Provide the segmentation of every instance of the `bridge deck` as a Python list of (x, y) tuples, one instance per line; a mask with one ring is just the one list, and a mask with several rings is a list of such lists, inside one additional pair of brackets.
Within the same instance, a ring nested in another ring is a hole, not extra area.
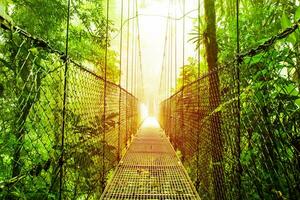
[(195, 189), (170, 143), (161, 128), (159, 128), (158, 123), (152, 118), (147, 118), (136, 135), (123, 159), (119, 163), (112, 181), (108, 184), (103, 194), (101, 199), (153, 199), (200, 199)]

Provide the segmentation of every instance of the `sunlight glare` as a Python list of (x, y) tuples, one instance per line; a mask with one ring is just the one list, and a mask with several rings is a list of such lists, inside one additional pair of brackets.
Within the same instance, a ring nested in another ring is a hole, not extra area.
[(143, 103), (141, 103), (140, 106), (140, 110), (141, 114), (140, 112), (142, 120), (148, 117), (149, 115), (147, 106)]
[(154, 128), (159, 128), (160, 126), (156, 118), (154, 117), (147, 117), (142, 125), (143, 128), (147, 127)]

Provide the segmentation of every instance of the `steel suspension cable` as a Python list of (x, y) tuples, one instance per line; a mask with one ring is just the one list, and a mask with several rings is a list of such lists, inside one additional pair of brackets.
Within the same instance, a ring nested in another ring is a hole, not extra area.
[[(135, 66), (134, 71), (134, 93), (136, 97), (138, 97), (137, 90), (138, 85), (137, 80), (137, 76), (138, 66), (137, 68), (138, 62), (138, 47), (137, 30), (137, 24), (138, 26), (137, 21), (138, 17), (136, 16), (135, 24), (135, 58), (134, 63), (135, 61), (134, 66)], [(137, 0), (134, 1), (135, 7), (135, 15), (138, 15), (137, 14), (137, 9), (138, 3), (137, 5)]]
[[(172, 59), (171, 54), (172, 54), (171, 41), (171, 26), (172, 20), (171, 22), (170, 17), (168, 17), (168, 28), (167, 41), (168, 45), (167, 50), (166, 69), (167, 69), (166, 72), (166, 97), (168, 100), (167, 101), (167, 120), (170, 121), (170, 99), (168, 99), (170, 97), (170, 88), (171, 74), (170, 72), (172, 63)], [(168, 16), (171, 16), (171, 0), (169, 0), (169, 3)], [(167, 132), (165, 133), (170, 134), (171, 128), (170, 123), (168, 123), (167, 130)], [(167, 135), (169, 136), (171, 135)]]
[[(174, 59), (175, 59), (174, 54), (174, 46), (175, 48), (174, 41), (174, 25), (176, 21), (172, 20), (171, 33), (171, 41), (172, 57), (172, 72), (171, 70), (172, 77), (171, 75), (172, 79), (172, 85), (171, 83), (172, 88), (170, 89), (173, 89), (174, 73), (173, 74), (175, 62)], [(174, 10), (175, 6), (174, 2), (175, 0), (170, 1), (172, 2), (172, 14), (174, 17)], [(171, 90), (171, 94), (172, 96), (172, 92)]]
[[(165, 36), (164, 43), (164, 47), (162, 63), (161, 67), (160, 82), (160, 95), (162, 96), (161, 100), (166, 99), (167, 95), (166, 94), (166, 90), (167, 90), (165, 82), (166, 82), (166, 77), (165, 73), (166, 69), (166, 59), (167, 43), (168, 29), (169, 21), (167, 18), (166, 23)], [(166, 108), (164, 105), (163, 110), (163, 115), (164, 115), (163, 119), (165, 120), (167, 116), (166, 115)], [(165, 125), (165, 121), (163, 121), (164, 124), (162, 125)], [(164, 127), (165, 129), (168, 127)], [(169, 7), (168, 10), (170, 9)]]
[(137, 77), (138, 71), (138, 61), (139, 63), (138, 54), (138, 44), (136, 41), (135, 49), (136, 53), (135, 60), (135, 74), (134, 78), (135, 76), (135, 82), (134, 80), (135, 84), (134, 82), (135, 88), (135, 95), (138, 99), (138, 80), (137, 82), (138, 76)]
[[(136, 1), (136, 14), (137, 18), (136, 19), (137, 27), (137, 31), (138, 47), (138, 52), (139, 62), (140, 76), (142, 88), (142, 91), (144, 91), (143, 78), (142, 62), (141, 44), (140, 39), (140, 35), (139, 20), (139, 15), (138, 4), (137, 0)], [(143, 95), (144, 94), (140, 95), (143, 96)]]
[[(131, 73), (130, 80), (131, 78), (130, 86), (130, 90), (133, 95), (134, 93), (133, 85), (134, 77), (134, 66), (135, 68), (134, 64), (135, 50), (135, 24), (133, 21), (132, 25), (131, 44), (132, 42), (131, 46), (132, 50), (131, 48)], [(135, 11), (135, 5), (133, 0), (132, 2), (132, 12), (134, 15)]]
[(197, 137), (196, 146), (197, 144), (196, 151), (196, 189), (198, 190), (200, 184), (199, 175), (199, 161), (200, 163), (199, 152), (200, 134), (200, 126), (201, 122), (200, 117), (200, 80), (199, 82), (200, 74), (200, 70), (201, 56), (200, 37), (201, 31), (200, 33), (201, 17), (201, 5), (200, 0), (198, 0), (198, 31), (198, 40), (199, 44), (195, 44), (198, 46), (197, 57), (197, 97), (197, 108), (198, 114), (197, 112), (198, 120), (198, 128)]
[[(134, 90), (133, 94), (137, 97), (137, 69), (138, 53), (137, 44), (138, 46), (137, 41), (137, 24), (135, 24), (135, 31), (134, 35), (135, 37), (134, 36), (135, 42), (134, 49), (135, 53), (134, 60)], [(135, 7), (135, 15), (136, 13), (136, 9), (137, 11), (136, 5), (137, 7), (136, 2), (137, 0), (134, 1)], [(137, 19), (136, 17), (135, 23), (136, 23)]]
[(124, 0), (121, 0), (121, 26), (120, 31), (121, 29), (120, 36), (120, 42), (119, 47), (120, 51), (119, 60), (120, 58), (119, 68), (120, 66), (119, 75), (119, 114), (118, 118), (119, 122), (118, 131), (118, 145), (117, 160), (119, 161), (121, 157), (120, 155), (121, 151), (121, 109), (122, 91), (121, 85), (122, 83), (122, 59), (123, 41), (123, 31), (122, 27), (123, 19), (123, 14)]
[[(165, 50), (165, 46), (167, 45), (164, 45), (164, 50), (162, 62), (160, 76), (159, 92), (160, 100), (162, 100), (164, 99), (163, 93), (162, 95), (163, 91), (163, 79), (164, 65)], [(166, 41), (165, 42), (166, 44)]]
[[(183, 75), (182, 79), (182, 83), (181, 100), (181, 129), (183, 133), (182, 137), (182, 141), (184, 144), (185, 140), (184, 122), (184, 94), (185, 76), (185, 15), (182, 20), (183, 20), (182, 27), (183, 31), (182, 29), (182, 66), (183, 64), (182, 69)], [(185, 13), (185, 0), (182, 0), (183, 5), (182, 10), (183, 13)], [(185, 158), (185, 151), (183, 148), (183, 152), (184, 151), (182, 155), (183, 155), (183, 161)], [(184, 145), (183, 146), (184, 148)]]
[[(132, 26), (131, 43), (131, 67), (130, 74), (131, 72), (130, 79), (130, 93), (134, 95), (133, 83), (134, 81), (134, 66), (135, 44), (134, 40), (135, 32), (135, 24), (136, 23), (132, 22)], [(133, 112), (132, 108), (133, 106), (133, 102), (131, 99), (130, 104), (130, 139), (132, 135), (133, 125)], [(132, 1), (132, 5), (129, 6), (132, 6), (132, 15), (134, 15), (134, 11), (135, 7), (134, 1)]]
[[(171, 59), (170, 68), (170, 86), (169, 93), (170, 91), (169, 98), (171, 98), (173, 91), (174, 75), (173, 71), (177, 70), (176, 69), (174, 70), (175, 63), (174, 60), (175, 59), (174, 52), (174, 24), (176, 21), (177, 20), (172, 20), (172, 18), (170, 18), (171, 22), (170, 31), (170, 61)], [(173, 118), (174, 120), (173, 111), (173, 107), (171, 99), (169, 101), (170, 123), (170, 127), (173, 127)], [(171, 6), (172, 10), (171, 8), (172, 13), (171, 13), (173, 18), (175, 18), (174, 15), (174, 11), (175, 5), (174, 0), (171, 0), (170, 2)], [(172, 134), (176, 131), (172, 130)], [(176, 77), (175, 80), (176, 82)]]
[[(160, 80), (160, 86), (161, 92), (166, 92), (165, 83), (164, 85), (165, 79), (165, 74), (164, 76), (165, 68), (166, 53), (167, 49), (167, 40), (168, 28), (169, 20), (166, 20), (166, 28), (165, 32), (164, 47), (163, 57), (162, 62)], [(165, 99), (166, 98), (166, 94), (164, 94), (162, 99)], [(162, 90), (163, 89), (165, 90)]]
[(68, 81), (67, 83), (68, 64), (68, 56), (69, 50), (68, 52), (69, 44), (69, 35), (70, 17), (70, 13), (71, 1), (69, 0), (67, 2), (67, 23), (66, 36), (65, 55), (65, 64), (64, 77), (63, 96), (63, 101), (62, 116), (62, 120), (61, 135), (62, 133), (61, 140), (61, 155), (59, 163), (60, 167), (60, 173), (59, 194), (59, 198), (60, 200), (62, 199), (63, 191), (63, 180), (64, 170), (63, 166), (64, 162), (64, 156), (65, 132), (66, 111), (67, 95), (67, 87)]
[[(129, 65), (129, 35), (130, 27), (130, 23), (128, 23), (127, 26), (127, 47), (126, 64), (126, 85), (125, 87), (128, 92), (128, 81)], [(126, 106), (126, 145), (127, 147), (128, 135), (128, 105), (127, 107), (128, 99), (128, 94), (126, 94), (125, 104)], [(128, 0), (127, 3), (127, 17), (129, 20), (130, 16), (130, 0)]]
[(242, 168), (240, 160), (241, 150), (241, 130), (240, 132), (241, 124), (241, 110), (240, 91), (240, 58), (239, 60), (240, 54), (240, 39), (239, 20), (239, 0), (236, 0), (236, 34), (237, 40), (236, 44), (237, 62), (236, 68), (237, 84), (238, 100), (237, 104), (238, 110), (237, 116), (238, 120), (237, 133), (237, 145), (236, 143), (237, 149), (237, 167), (238, 181), (237, 179), (238, 187), (238, 199), (241, 199), (241, 178)]
[[(173, 68), (175, 68), (174, 72), (175, 82), (175, 91), (173, 92), (176, 92), (177, 88), (177, 20), (175, 21), (175, 25), (174, 29), (175, 27), (174, 34), (175, 41), (174, 56), (174, 60), (175, 58), (174, 63), (175, 67)], [(177, 144), (176, 141), (176, 137), (177, 139), (176, 134), (177, 130), (176, 129), (176, 119), (174, 119), (175, 128), (174, 133), (174, 143), (175, 147), (174, 145), (175, 151), (177, 147), (176, 144)], [(175, 10), (175, 18), (177, 18), (177, 0), (173, 0), (175, 1), (175, 6), (174, 4)], [(174, 107), (175, 113), (177, 108), (177, 103), (175, 103)]]
[[(172, 92), (175, 93), (176, 91), (176, 83), (177, 79), (176, 74), (177, 64), (176, 59), (176, 54), (175, 54), (177, 46), (176, 43), (176, 34), (175, 36), (176, 30), (176, 25), (177, 21), (175, 20), (173, 20), (172, 33), (172, 59), (173, 63), (172, 70), (172, 77), (173, 75), (172, 82), (172, 87), (173, 91)], [(176, 126), (176, 116), (175, 103), (174, 106), (172, 104), (172, 108), (174, 111), (171, 110), (173, 114), (172, 119), (171, 121), (174, 127)], [(172, 0), (173, 9), (173, 15), (176, 19), (176, 0)], [(176, 132), (175, 128), (173, 131), (173, 134), (177, 133)], [(170, 94), (173, 95), (172, 93)], [(174, 139), (174, 136), (173, 137)]]
[[(168, 99), (169, 95), (169, 83), (170, 75), (169, 77), (170, 71), (169, 73), (170, 67), (170, 38), (169, 40), (170, 32), (170, 20), (168, 17), (168, 25), (167, 42), (167, 52), (166, 57), (167, 55), (166, 64), (166, 72), (165, 76), (166, 76), (165, 82), (166, 86), (166, 99)], [(165, 119), (169, 120), (169, 100), (167, 100), (167, 108), (166, 112), (167, 118)], [(169, 134), (169, 131), (170, 127), (168, 122), (168, 125), (166, 129), (166, 134)], [(170, 8), (168, 11), (168, 15), (170, 16)], [(169, 1), (169, 9), (170, 7), (170, 0)]]
[(107, 86), (107, 74), (108, 56), (108, 46), (109, 28), (109, 0), (106, 0), (106, 30), (105, 35), (106, 33), (105, 44), (105, 53), (104, 72), (104, 88), (103, 111), (103, 125), (104, 123), (103, 130), (103, 135), (102, 154), (102, 191), (104, 190), (105, 186), (105, 176), (106, 174), (105, 169), (106, 171), (105, 162), (105, 146), (104, 144), (106, 140), (106, 110), (107, 102), (106, 104)]

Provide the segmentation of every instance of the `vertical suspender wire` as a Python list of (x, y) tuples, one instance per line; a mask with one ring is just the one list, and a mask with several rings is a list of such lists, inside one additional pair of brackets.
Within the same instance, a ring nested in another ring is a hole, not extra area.
[(137, 13), (137, 0), (134, 1), (135, 7), (135, 27), (136, 25), (135, 32), (135, 39), (134, 37), (135, 41), (135, 60), (134, 67), (135, 65), (134, 74), (134, 93), (136, 97), (138, 96), (137, 93), (137, 72), (138, 66), (137, 68), (138, 62), (138, 49), (137, 44), (138, 46), (137, 39), (137, 16), (138, 18)]
[(164, 65), (165, 49), (165, 44), (164, 46), (164, 50), (162, 62), (160, 75), (160, 79), (159, 90), (160, 101), (164, 100), (163, 89), (163, 81)]
[[(174, 55), (174, 24), (176, 23), (175, 8), (175, 0), (172, 0), (172, 15), (175, 20), (172, 20), (171, 33), (171, 47), (172, 53), (171, 58), (172, 56), (171, 76), (171, 97), (173, 92), (174, 93), (176, 92), (172, 91), (174, 84), (174, 80), (176, 83), (176, 78), (174, 72), (173, 74), (173, 69), (175, 72), (176, 68), (175, 63), (175, 59), (176, 59)], [(173, 97), (171, 102), (170, 100), (171, 112), (171, 121), (170, 121), (172, 129), (172, 138), (174, 138), (175, 130), (175, 123), (174, 118), (175, 120), (175, 114), (174, 105), (175, 103)]]
[[(177, 21), (176, 19), (175, 21), (175, 37), (174, 35), (175, 39), (175, 43), (174, 54), (174, 58), (175, 60), (174, 59), (175, 70), (174, 74), (175, 78), (175, 93), (177, 89)], [(175, 126), (174, 133), (174, 142), (173, 144), (176, 151), (177, 148), (176, 144), (177, 130), (177, 126), (176, 128), (177, 122), (176, 123), (177, 117), (177, 102), (175, 102), (174, 105), (174, 110), (175, 116), (174, 114), (175, 118), (174, 125)], [(177, 0), (175, 0), (175, 6), (174, 4), (175, 12), (175, 18), (177, 19)], [(176, 98), (175, 99), (176, 101)]]
[[(172, 98), (171, 100), (172, 92), (173, 74), (173, 40), (173, 25), (174, 21), (172, 18), (172, 20), (170, 19), (170, 53), (170, 72), (169, 89), (169, 109), (170, 117), (169, 118), (170, 122), (170, 137), (172, 137), (173, 131), (174, 130), (172, 126), (173, 125), (172, 106)], [(170, 0), (171, 13), (171, 17), (175, 17), (173, 15), (173, 0)]]
[[(162, 86), (163, 80), (163, 61), (162, 59), (162, 63), (160, 75), (159, 91), (159, 97), (160, 103), (163, 99), (163, 89), (162, 91), (163, 84)], [(163, 128), (165, 128), (164, 125), (164, 108), (165, 107), (161, 108), (160, 109), (160, 118), (162, 119), (161, 124), (162, 122), (161, 126), (162, 124)], [(161, 104), (159, 105), (163, 105), (165, 104)], [(162, 109), (163, 109), (163, 111), (161, 110)], [(163, 56), (164, 58), (164, 55)]]
[[(164, 60), (165, 54), (164, 56), (165, 51), (165, 50), (164, 50), (162, 62), (161, 67), (160, 80), (159, 89), (160, 95), (159, 93), (160, 97), (160, 101), (163, 101), (164, 100), (164, 96), (163, 91), (164, 93), (163, 86), (163, 81), (164, 65)], [(160, 112), (160, 116), (162, 120), (162, 122), (161, 122), (164, 129), (165, 129), (165, 122), (164, 124), (165, 118), (165, 104), (160, 104), (163, 105), (162, 109), (163, 109), (161, 113)], [(165, 47), (163, 48), (165, 49)]]
[(165, 77), (164, 72), (165, 74), (165, 59), (166, 55), (167, 41), (167, 36), (168, 26), (168, 22), (169, 22), (167, 18), (166, 23), (166, 28), (165, 33), (164, 46), (163, 57), (162, 64), (161, 69), (162, 67), (161, 71), (160, 84), (161, 92), (165, 94), (162, 94), (162, 98), (163, 100), (166, 99), (165, 90), (166, 92), (165, 84), (164, 86)]
[(59, 164), (60, 166), (60, 184), (59, 195), (59, 199), (62, 200), (63, 196), (63, 178), (64, 172), (63, 174), (64, 168), (63, 169), (64, 159), (64, 154), (65, 132), (65, 127), (66, 113), (67, 93), (67, 84), (68, 62), (68, 54), (69, 40), (69, 36), (70, 16), (70, 12), (71, 2), (72, 1), (68, 0), (67, 20), (66, 38), (65, 55), (65, 62), (64, 79), (63, 98), (62, 118), (61, 134), (61, 155)]
[[(138, 56), (136, 55), (138, 55), (137, 48), (137, 41), (136, 37), (137, 33), (137, 28), (135, 27), (134, 41), (135, 41), (134, 49), (135, 53), (134, 60), (134, 85), (133, 83), (134, 87), (134, 95), (137, 99), (138, 98), (137, 91), (137, 63), (138, 65), (137, 60)], [(134, 107), (134, 134), (136, 134), (137, 126), (137, 120), (136, 115), (137, 117), (136, 113), (137, 109), (137, 102), (135, 102)], [(137, 9), (135, 6), (135, 24), (137, 20), (136, 9)], [(136, 6), (136, 1), (138, 0), (136, 0), (133, 2)]]
[[(138, 59), (138, 66), (136, 66), (137, 71), (136, 74), (136, 92), (138, 98), (139, 98), (141, 102), (143, 99), (141, 94), (139, 94), (139, 87), (141, 87), (143, 91), (143, 77), (142, 70), (141, 52), (140, 38), (139, 21), (139, 15), (138, 6), (138, 2), (137, 0), (135, 1), (136, 5), (136, 25), (137, 37)], [(141, 84), (140, 85), (139, 83), (139, 77), (141, 81)], [(140, 76), (137, 75), (138, 73), (139, 70), (140, 72)], [(137, 126), (139, 122), (140, 121), (137, 121)], [(136, 119), (139, 120), (139, 118)]]
[(106, 10), (107, 8), (106, 15), (106, 26), (105, 49), (105, 54), (104, 73), (104, 93), (103, 104), (104, 108), (103, 113), (103, 120), (104, 120), (103, 124), (104, 124), (103, 128), (103, 132), (102, 157), (102, 191), (104, 190), (105, 186), (105, 173), (106, 175), (105, 169), (106, 171), (105, 162), (105, 144), (104, 146), (106, 139), (106, 106), (107, 84), (107, 74), (108, 56), (108, 41), (109, 33), (108, 35), (109, 25), (109, 0), (106, 0)]
[[(164, 85), (165, 79), (165, 74), (164, 76), (165, 70), (165, 62), (167, 43), (167, 38), (168, 24), (168, 20), (167, 18), (166, 23), (165, 37), (164, 46), (163, 57), (161, 69), (160, 86), (160, 92), (162, 96), (163, 101), (164, 100), (166, 99), (166, 95), (164, 94), (162, 94), (166, 92), (165, 83)], [(163, 123), (163, 127), (165, 130), (166, 133), (166, 125), (165, 127), (166, 123), (166, 103), (164, 103), (163, 111), (162, 115)]]
[(171, 134), (171, 129), (172, 131), (171, 122), (171, 108), (170, 110), (171, 105), (171, 101), (170, 97), (171, 91), (171, 83), (170, 85), (171, 80), (171, 76), (172, 58), (171, 54), (172, 56), (171, 37), (171, 29), (172, 25), (171, 14), (171, 1), (173, 0), (169, 0), (168, 18), (169, 22), (168, 31), (168, 52), (167, 57), (168, 55), (167, 72), (167, 99), (168, 97), (167, 105), (168, 111), (167, 109), (168, 115), (168, 135), (170, 138)]
[(138, 44), (136, 41), (136, 50), (135, 63), (135, 67), (136, 65), (135, 70), (135, 95), (138, 99), (139, 98), (138, 91), (138, 71), (139, 67), (138, 69), (139, 63), (138, 48)]
[(119, 43), (120, 53), (119, 57), (120, 61), (119, 66), (120, 67), (119, 74), (119, 116), (118, 137), (118, 145), (117, 156), (117, 160), (119, 161), (121, 157), (121, 122), (121, 112), (122, 94), (122, 90), (121, 86), (122, 82), (122, 54), (123, 44), (122, 46), (123, 40), (123, 6), (124, 0), (121, 0), (121, 17), (120, 34), (120, 45)]
[[(126, 91), (128, 91), (128, 79), (129, 65), (129, 37), (130, 25), (130, 21), (128, 21), (127, 28), (127, 48), (126, 65)], [(126, 147), (128, 143), (128, 112), (128, 92), (126, 94), (125, 104), (126, 106)], [(127, 5), (127, 20), (129, 20), (130, 16), (130, 0), (128, 0)]]
[(182, 70), (183, 74), (182, 81), (181, 101), (181, 122), (182, 140), (182, 151), (183, 149), (182, 155), (182, 159), (184, 160), (186, 155), (184, 146), (185, 140), (184, 120), (184, 95), (185, 77), (185, 0), (182, 0), (183, 4), (183, 16), (182, 21), (183, 19), (182, 26)]
[[(134, 70), (134, 94), (137, 98), (137, 73), (138, 57), (137, 42), (137, 31), (135, 26), (135, 36), (134, 38), (135, 42), (134, 49), (135, 53), (134, 60), (134, 67), (135, 65)], [(137, 16), (136, 16), (135, 21), (136, 24), (136, 20)], [(136, 12), (134, 13), (136, 14)]]
[[(137, 31), (138, 47), (139, 64), (140, 74), (141, 83), (142, 87), (141, 86), (142, 91), (144, 91), (143, 78), (142, 62), (141, 48), (140, 37), (139, 21), (139, 16), (138, 5), (137, 0), (136, 1), (136, 15)], [(141, 98), (142, 100), (143, 94), (140, 95), (142, 96)]]
[(165, 75), (164, 81), (164, 85), (165, 89), (163, 90), (165, 91), (166, 107), (166, 134), (168, 134), (168, 106), (167, 100), (168, 96), (168, 83), (167, 85), (168, 81), (168, 37), (169, 25), (169, 21), (168, 19), (167, 32), (167, 42), (166, 51), (165, 62), (164, 62), (165, 64), (164, 68), (165, 66), (164, 77)]
[(170, 46), (170, 26), (171, 22), (170, 17), (170, 1), (172, 0), (169, 0), (168, 21), (169, 21), (168, 26), (168, 32), (167, 41), (168, 45), (167, 50), (167, 58), (166, 63), (167, 61), (166, 68), (166, 84), (167, 90), (166, 88), (166, 93), (167, 103), (166, 101), (167, 109), (167, 125), (168, 123), (167, 129), (167, 133), (169, 137), (170, 135), (170, 103), (169, 94), (170, 84), (169, 86), (170, 78), (170, 57), (171, 59), (170, 54), (171, 49)]
[[(131, 55), (131, 87), (131, 94), (134, 95), (134, 71), (135, 65), (134, 67), (135, 50), (135, 24), (133, 20), (132, 25), (132, 34), (131, 43), (132, 41), (131, 50), (132, 54)], [(130, 139), (133, 134), (133, 103), (134, 103), (132, 99), (130, 102), (130, 120), (131, 118), (130, 124), (130, 128), (131, 130), (130, 135)], [(132, 18), (135, 13), (134, 8), (135, 10), (135, 7), (134, 0), (132, 2)]]
[[(168, 43), (169, 41), (168, 40), (169, 24), (169, 23), (168, 21), (167, 34), (167, 45), (166, 50), (165, 67), (165, 80), (164, 78), (165, 84), (164, 82), (165, 86), (165, 99), (167, 100), (166, 103), (166, 128), (167, 126), (166, 131), (167, 129), (166, 133), (168, 134), (169, 133), (168, 118), (169, 120), (168, 105), (168, 66), (169, 62), (168, 58), (169, 60), (168, 52), (169, 54)], [(167, 20), (169, 21), (169, 19)]]
[[(170, 36), (171, 32), (171, 22), (172, 24), (171, 17), (171, 13), (170, 15), (169, 13), (169, 18), (170, 22), (169, 23), (168, 40), (168, 56), (167, 73), (167, 96), (168, 100), (167, 104), (168, 109), (167, 113), (168, 111), (168, 136), (170, 136), (171, 125), (170, 122), (170, 78), (171, 80), (170, 74), (171, 74), (170, 72), (172, 60), (171, 59), (171, 40)], [(171, 7), (171, 0), (169, 0), (169, 4)], [(170, 13), (170, 11), (168, 12)]]
[[(164, 50), (163, 56), (161, 68), (160, 77), (159, 91), (160, 95), (159, 93), (160, 99), (161, 101), (164, 100), (163, 91), (163, 77), (164, 63), (165, 51), (166, 50)], [(166, 48), (164, 46), (164, 49)]]
[[(131, 52), (131, 65), (130, 63), (131, 67), (130, 72), (131, 73), (130, 78), (130, 91), (132, 95), (133, 93), (133, 77), (134, 61), (134, 33), (135, 29), (134, 22), (132, 22), (131, 32), (132, 30), (131, 37), (131, 50), (130, 48)], [(133, 4), (129, 6), (132, 6), (132, 13), (135, 13), (134, 12), (134, 4), (132, 3)], [(132, 14), (132, 19), (133, 17), (134, 14)]]
[[(173, 132), (172, 123), (172, 105), (171, 101), (172, 87), (172, 79), (173, 75), (172, 71), (173, 67), (173, 39), (172, 35), (173, 31), (173, 20), (170, 20), (171, 24), (170, 22), (170, 53), (170, 70), (169, 75), (170, 73), (169, 86), (169, 115), (170, 131), (170, 137), (172, 133), (171, 132)], [(173, 0), (170, 0), (170, 4), (171, 8), (173, 8)], [(172, 9), (170, 10), (172, 11)]]
[(198, 44), (196, 44), (198, 49), (197, 54), (197, 64), (198, 62), (197, 69), (197, 104), (198, 130), (196, 134), (197, 134), (196, 149), (196, 188), (198, 192), (199, 190), (200, 181), (199, 178), (199, 163), (200, 159), (199, 156), (199, 151), (200, 133), (200, 79), (199, 81), (200, 75), (200, 60), (201, 62), (200, 47), (200, 23), (201, 18), (200, 7), (200, 0), (198, 0), (198, 26), (197, 34), (198, 32)]
[[(136, 92), (137, 84), (137, 80), (136, 82), (137, 76), (137, 54), (138, 56), (137, 49), (137, 41), (136, 37), (137, 33), (136, 28), (136, 17), (137, 19), (136, 12), (136, 6), (135, 8), (135, 13), (134, 11), (135, 17), (135, 30), (134, 39), (135, 43), (134, 48), (135, 53), (134, 60), (134, 85), (133, 83), (134, 87), (134, 95), (137, 99), (137, 90)], [(134, 135), (135, 133), (137, 120), (136, 122), (136, 114), (134, 111)], [(133, 4), (136, 5), (135, 0), (134, 2), (133, 0)], [(134, 106), (136, 106), (136, 101), (135, 104)], [(135, 108), (134, 110), (136, 110)]]
[(239, 0), (236, 0), (236, 33), (237, 41), (236, 45), (237, 49), (236, 48), (237, 54), (237, 63), (236, 67), (237, 83), (238, 100), (237, 104), (238, 110), (237, 117), (238, 119), (237, 124), (238, 122), (237, 131), (237, 145), (236, 143), (237, 149), (237, 173), (238, 175), (237, 179), (238, 185), (237, 184), (238, 190), (238, 199), (241, 199), (241, 177), (242, 169), (240, 160), (241, 148), (240, 149), (241, 141), (241, 134), (240, 130), (241, 126), (241, 112), (240, 93), (240, 48), (240, 39), (239, 20)]
[[(137, 44), (138, 46), (137, 42), (137, 39), (135, 38), (136, 39), (135, 46), (135, 64), (134, 81), (135, 96), (138, 100), (139, 96), (138, 98), (138, 89), (137, 91), (138, 85), (137, 79), (138, 67), (138, 55)], [(135, 106), (134, 109), (135, 110), (134, 117), (135, 121), (134, 128), (134, 132), (135, 130), (134, 134), (136, 134), (138, 123), (137, 115), (138, 107), (138, 102), (136, 102), (134, 106)], [(136, 32), (137, 34), (137, 29)]]
[[(133, 77), (133, 84), (132, 82), (133, 87), (132, 94), (136, 97), (137, 97), (136, 94), (136, 63), (137, 65), (136, 60), (136, 54), (137, 56), (136, 49), (136, 39), (135, 41), (136, 33), (136, 26), (135, 26), (136, 16), (134, 16), (134, 19), (135, 21), (132, 22), (134, 29), (133, 38), (134, 42), (133, 43), (134, 59), (132, 62), (133, 64), (133, 73), (132, 71)], [(133, 111), (133, 108), (131, 109), (133, 113), (133, 134), (135, 134), (135, 126), (136, 128), (135, 123), (136, 125), (135, 116), (135, 108)], [(135, 0), (133, 0), (133, 8), (134, 8), (132, 12), (133, 12), (133, 15), (135, 15), (136, 11), (135, 13)], [(134, 109), (135, 107), (136, 101), (135, 103), (134, 101)]]
[[(172, 106), (172, 99), (171, 101), (172, 92), (173, 74), (173, 67), (174, 63), (173, 58), (173, 26), (174, 20), (171, 20), (170, 27), (170, 59), (171, 63), (170, 64), (170, 87), (169, 91), (170, 93), (169, 97), (170, 117), (170, 135), (173, 134), (173, 127)], [(174, 12), (173, 11), (174, 7), (173, 1), (175, 0), (171, 0), (171, 9), (172, 7), (171, 11), (172, 17)]]

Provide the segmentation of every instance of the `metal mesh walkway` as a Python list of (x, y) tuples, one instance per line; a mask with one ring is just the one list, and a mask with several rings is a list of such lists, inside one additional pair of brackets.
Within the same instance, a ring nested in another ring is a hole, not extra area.
[(127, 152), (122, 160), (121, 160), (113, 178), (106, 188), (102, 196), (102, 199), (181, 199), (200, 199), (191, 181), (190, 180), (169, 141), (155, 119), (151, 118), (147, 118), (134, 138)]

